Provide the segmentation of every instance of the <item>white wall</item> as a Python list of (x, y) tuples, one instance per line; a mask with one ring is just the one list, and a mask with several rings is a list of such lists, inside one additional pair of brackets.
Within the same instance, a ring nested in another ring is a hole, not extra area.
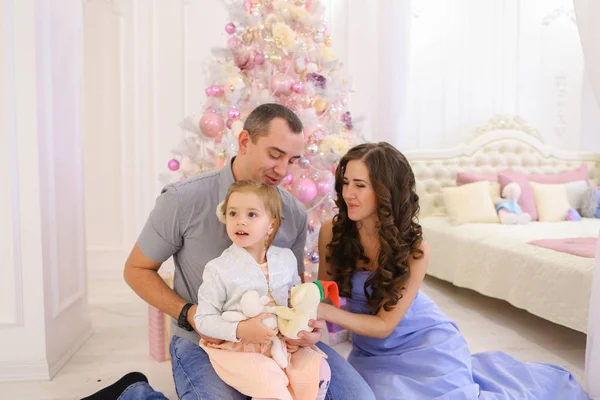
[[(322, 0), (327, 7), (326, 19), (332, 33), (335, 52), (344, 63), (355, 91), (349, 100), (354, 118), (365, 117), (362, 128), (370, 140), (387, 140), (402, 149), (441, 148), (456, 145), (471, 136), (473, 128), (500, 114), (519, 116), (538, 130), (549, 144), (575, 150), (585, 147), (600, 151), (600, 136), (598, 111), (590, 96), (570, 0), (533, 0), (518, 2), (510, 0), (377, 0)], [(197, 113), (204, 99), (205, 69), (210, 60), (210, 48), (226, 43), (224, 28), (228, 15), (220, 0), (151, 1), (147, 0), (84, 0), (85, 70), (86, 193), (89, 248), (95, 266), (121, 268), (126, 253), (133, 243), (160, 189), (158, 175), (165, 171), (171, 148), (177, 144), (181, 134), (178, 124), (184, 116)]]
[(0, 248), (3, 262), (0, 271), (0, 380), (50, 379), (92, 333), (88, 310), (86, 274), (81, 112), (82, 108), (82, 6), (80, 0), (5, 0), (0, 5), (0, 51), (3, 61), (0, 67), (0, 186)]

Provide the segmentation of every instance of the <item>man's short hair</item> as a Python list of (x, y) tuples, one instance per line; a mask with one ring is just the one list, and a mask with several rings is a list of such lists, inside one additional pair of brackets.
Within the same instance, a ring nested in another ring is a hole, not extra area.
[(255, 108), (247, 117), (244, 124), (244, 130), (248, 131), (252, 142), (255, 142), (258, 137), (268, 135), (270, 122), (276, 118), (281, 118), (285, 120), (289, 128), (293, 133), (298, 134), (303, 133), (303, 124), (297, 115), (290, 109), (282, 105), (274, 103), (266, 103)]

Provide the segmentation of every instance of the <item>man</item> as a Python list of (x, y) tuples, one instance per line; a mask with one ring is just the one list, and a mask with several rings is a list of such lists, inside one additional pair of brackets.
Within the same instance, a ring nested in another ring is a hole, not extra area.
[[(231, 163), (222, 169), (169, 185), (162, 192), (126, 262), (124, 276), (127, 283), (144, 300), (172, 317), (170, 350), (176, 390), (180, 399), (191, 393), (193, 398), (208, 399), (246, 399), (241, 394), (225, 384), (214, 371), (207, 355), (198, 344), (201, 335), (195, 330), (194, 319), (198, 290), (205, 264), (220, 255), (231, 243), (224, 226), (216, 217), (216, 206), (224, 199), (230, 185), (237, 180), (257, 180), (276, 186), (287, 175), (288, 167), (300, 158), (304, 143), (302, 123), (292, 111), (278, 104), (265, 104), (256, 108), (247, 118), (238, 139), (239, 151)], [(350, 365), (337, 353), (322, 343), (318, 343), (325, 325), (323, 321), (312, 321), (313, 333), (303, 332), (300, 339), (292, 343), (302, 346), (316, 345), (327, 354), (332, 376), (327, 399), (374, 399), (374, 395), (366, 383)], [(286, 191), (279, 189), (283, 205), (282, 222), (273, 245), (291, 248), (298, 260), (298, 272), (303, 279), (304, 266), (303, 262), (307, 225), (307, 214), (304, 206)], [(172, 256), (175, 263), (174, 290), (170, 289), (158, 274), (161, 264)], [(130, 379), (125, 385), (134, 384)]]

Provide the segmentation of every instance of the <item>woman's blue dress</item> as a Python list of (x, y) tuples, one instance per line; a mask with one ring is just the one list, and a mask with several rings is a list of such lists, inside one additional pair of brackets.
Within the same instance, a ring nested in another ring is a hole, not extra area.
[[(423, 293), (419, 292), (406, 314), (391, 335), (384, 339), (379, 339), (353, 334), (353, 348), (349, 357), (350, 363), (365, 379), (373, 389), (378, 400), (413, 399), (513, 399), (517, 400), (536, 399), (569, 400), (590, 399), (572, 375), (564, 369), (554, 365), (530, 362), (521, 362), (502, 352), (488, 352), (471, 355), (466, 342), (456, 325)], [(352, 296), (348, 301), (349, 311), (356, 313), (369, 314), (363, 288), (369, 272), (358, 272), (354, 274)]]

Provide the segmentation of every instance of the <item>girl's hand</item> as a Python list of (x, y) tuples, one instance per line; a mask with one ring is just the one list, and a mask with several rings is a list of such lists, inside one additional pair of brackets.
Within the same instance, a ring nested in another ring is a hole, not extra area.
[(273, 315), (265, 312), (256, 317), (243, 321), (239, 322), (237, 329), (236, 335), (238, 339), (251, 343), (262, 344), (267, 344), (272, 342), (277, 332), (276, 330), (272, 330), (265, 326), (262, 322), (263, 319), (271, 317)]

